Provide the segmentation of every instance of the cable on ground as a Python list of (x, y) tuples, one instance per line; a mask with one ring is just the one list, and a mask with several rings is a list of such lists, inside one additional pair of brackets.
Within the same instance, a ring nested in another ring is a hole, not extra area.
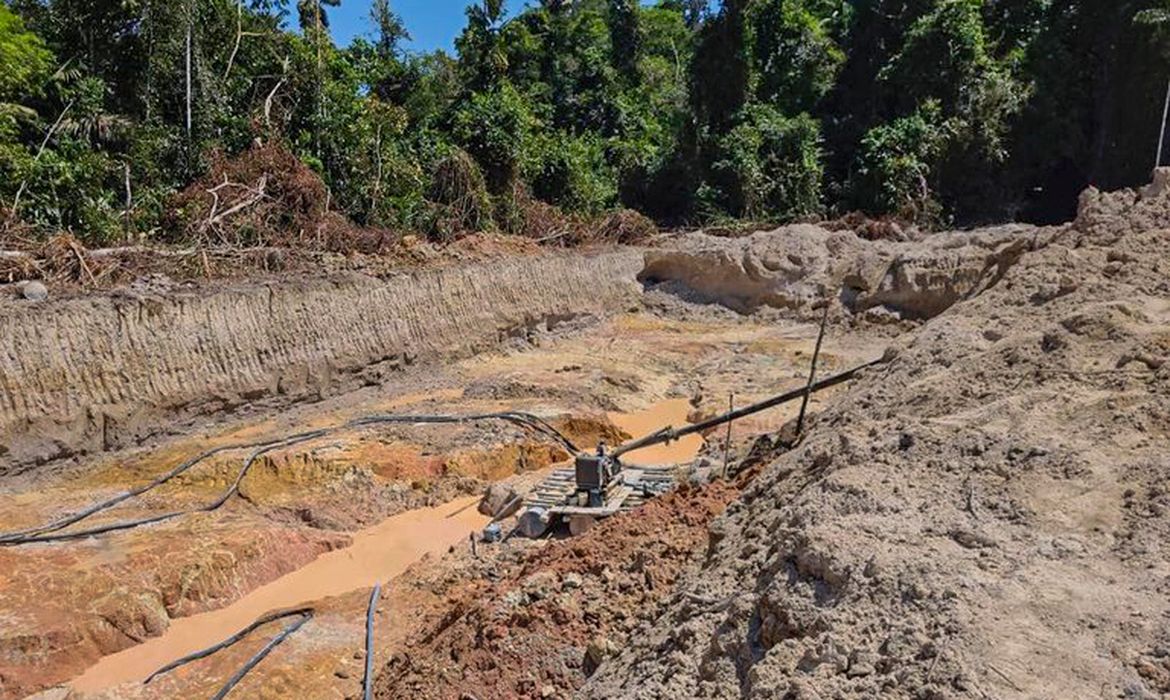
[[(569, 438), (541, 418), (531, 414), (514, 411), (505, 411), (461, 416), (438, 414), (409, 415), (377, 414), (356, 418), (338, 426), (297, 433), (283, 437), (250, 443), (237, 443), (206, 450), (146, 484), (87, 507), (75, 513), (46, 524), (23, 530), (0, 534), (0, 546), (9, 546), (67, 541), (158, 523), (196, 512), (211, 512), (221, 507), (238, 492), (241, 484), (258, 458), (266, 453), (343, 431), (384, 424), (457, 424), (493, 420), (499, 420), (525, 428), (556, 443), (573, 454), (579, 451)], [(67, 532), (61, 531), (106, 510), (158, 488), (213, 456), (225, 452), (250, 448), (254, 449), (244, 461), (231, 486), (213, 501), (199, 507), (99, 525), (91, 528)]]

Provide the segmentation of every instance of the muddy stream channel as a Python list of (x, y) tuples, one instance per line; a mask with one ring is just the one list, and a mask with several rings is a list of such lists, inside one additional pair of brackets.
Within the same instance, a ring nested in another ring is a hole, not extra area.
[[(351, 546), (321, 555), (305, 566), (256, 589), (227, 607), (174, 620), (163, 634), (121, 652), (106, 656), (68, 684), (76, 691), (91, 693), (145, 678), (156, 669), (176, 659), (209, 646), (235, 633), (262, 615), (273, 610), (297, 607), (390, 580), (427, 554), (441, 554), (487, 524), (489, 519), (477, 512), (478, 497), (464, 497), (434, 508), (419, 509), (395, 515), (376, 525), (353, 533)], [(636, 438), (667, 425), (686, 425), (689, 406), (687, 399), (670, 399), (635, 414), (610, 413), (612, 423)], [(692, 435), (670, 444), (651, 447), (629, 453), (627, 463), (665, 464), (690, 462), (703, 444), (702, 436)]]

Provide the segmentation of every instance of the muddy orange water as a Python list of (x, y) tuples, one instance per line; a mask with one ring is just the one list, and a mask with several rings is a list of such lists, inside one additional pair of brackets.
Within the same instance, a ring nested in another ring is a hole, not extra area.
[[(352, 546), (320, 556), (306, 566), (257, 589), (226, 608), (174, 620), (163, 635), (104, 658), (70, 683), (74, 691), (95, 692), (128, 682), (139, 681), (167, 663), (222, 640), (271, 610), (290, 608), (390, 580), (427, 553), (441, 553), (487, 524), (488, 519), (475, 510), (476, 497), (467, 497), (436, 508), (414, 510), (391, 517), (377, 525), (354, 534)], [(678, 428), (688, 423), (689, 404), (686, 399), (672, 399), (658, 403), (644, 411), (628, 414), (610, 413), (611, 421), (636, 438), (670, 425)], [(649, 447), (629, 453), (628, 464), (671, 464), (691, 461), (702, 445), (702, 436), (692, 435), (669, 444)]]
[(469, 496), (436, 508), (414, 510), (391, 517), (376, 526), (354, 533), (352, 546), (322, 555), (306, 566), (255, 590), (235, 603), (218, 610), (174, 620), (164, 634), (119, 653), (105, 657), (69, 684), (76, 690), (94, 692), (130, 681), (140, 681), (162, 665), (222, 640), (271, 610), (295, 606), (383, 582), (397, 575), (427, 553), (438, 553), (467, 538), (468, 534), (485, 526), (488, 520), (475, 509), (478, 498)]
[[(630, 414), (614, 413), (609, 414), (611, 421), (634, 438), (639, 438), (667, 426), (678, 428), (689, 424), (687, 417), (691, 409), (688, 399), (683, 398), (663, 401), (644, 411)], [(624, 463), (631, 464), (673, 464), (691, 461), (702, 447), (703, 439), (701, 435), (695, 434), (667, 444), (652, 446), (632, 451), (622, 458)]]

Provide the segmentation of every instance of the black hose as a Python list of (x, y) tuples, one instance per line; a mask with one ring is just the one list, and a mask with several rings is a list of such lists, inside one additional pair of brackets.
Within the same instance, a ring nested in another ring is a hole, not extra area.
[(212, 698), (212, 700), (223, 700), (227, 695), (243, 678), (253, 668), (265, 658), (272, 650), (310, 620), (314, 615), (310, 612), (285, 628), (244, 664)]
[(149, 684), (157, 677), (189, 663), (208, 657), (239, 642), (261, 626), (285, 618), (298, 616), (302, 619), (296, 628), (314, 616), (314, 609), (310, 607), (266, 613), (246, 627), (224, 640), (204, 649), (194, 652), (169, 663), (153, 672), (143, 681), (144, 685)]
[(170, 471), (143, 485), (48, 524), (24, 530), (7, 533), (0, 536), (0, 543), (25, 536), (42, 534), (62, 529), (118, 504), (147, 492), (180, 475), (204, 460), (222, 452), (245, 448), (253, 445), (245, 444), (233, 444), (210, 449), (182, 463)]
[(372, 700), (373, 694), (374, 634), (374, 617), (381, 591), (381, 584), (376, 584), (371, 593), (368, 606), (366, 624), (366, 632), (365, 667), (363, 684), (364, 692), (364, 700)]
[[(232, 485), (212, 502), (193, 509), (174, 511), (147, 517), (110, 523), (83, 530), (56, 534), (51, 534), (65, 525), (37, 529), (43, 534), (16, 537), (10, 534), (0, 536), (0, 545), (15, 545), (56, 542), (78, 539), (162, 522), (192, 513), (201, 512), (210, 512), (222, 507), (232, 495), (238, 492), (240, 484), (259, 456), (271, 451), (296, 444), (325, 435), (328, 431), (321, 430), (296, 435), (277, 442), (269, 442), (253, 451), (244, 462)], [(90, 516), (112, 505), (107, 505), (102, 508), (92, 507), (88, 509)], [(59, 522), (70, 520), (74, 523), (88, 516), (81, 518), (66, 518)], [(115, 504), (127, 499), (111, 499)]]
[[(0, 534), (0, 546), (9, 546), (66, 541), (167, 521), (190, 513), (215, 511), (239, 491), (240, 485), (257, 459), (265, 453), (345, 430), (384, 424), (453, 424), (477, 421), (500, 420), (526, 428), (557, 443), (573, 454), (579, 451), (569, 438), (539, 417), (521, 412), (507, 411), (462, 416), (454, 415), (411, 415), (377, 414), (357, 418), (340, 425), (252, 443), (233, 444), (210, 449), (186, 461), (148, 483), (47, 524), (23, 530)], [(214, 455), (224, 452), (250, 448), (255, 448), (245, 460), (232, 485), (213, 501), (197, 508), (170, 512), (142, 518), (115, 522), (76, 531), (61, 533), (63, 529), (159, 487)]]

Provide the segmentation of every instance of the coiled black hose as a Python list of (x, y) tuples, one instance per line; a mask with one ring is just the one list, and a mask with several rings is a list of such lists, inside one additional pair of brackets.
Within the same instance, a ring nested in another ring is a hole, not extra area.
[[(279, 438), (249, 443), (239, 443), (210, 449), (186, 461), (146, 484), (49, 523), (24, 530), (0, 534), (0, 547), (66, 541), (167, 521), (190, 513), (215, 511), (237, 493), (243, 480), (259, 457), (269, 452), (343, 431), (383, 424), (453, 424), (492, 420), (499, 420), (523, 427), (560, 445), (573, 454), (579, 451), (570, 439), (539, 417), (524, 412), (506, 411), (461, 416), (436, 414), (413, 415), (375, 414), (354, 419), (338, 426), (303, 432)], [(70, 532), (60, 532), (66, 528), (156, 488), (186, 472), (210, 457), (224, 452), (250, 448), (254, 449), (244, 461), (231, 486), (214, 500), (200, 507), (110, 523)]]

